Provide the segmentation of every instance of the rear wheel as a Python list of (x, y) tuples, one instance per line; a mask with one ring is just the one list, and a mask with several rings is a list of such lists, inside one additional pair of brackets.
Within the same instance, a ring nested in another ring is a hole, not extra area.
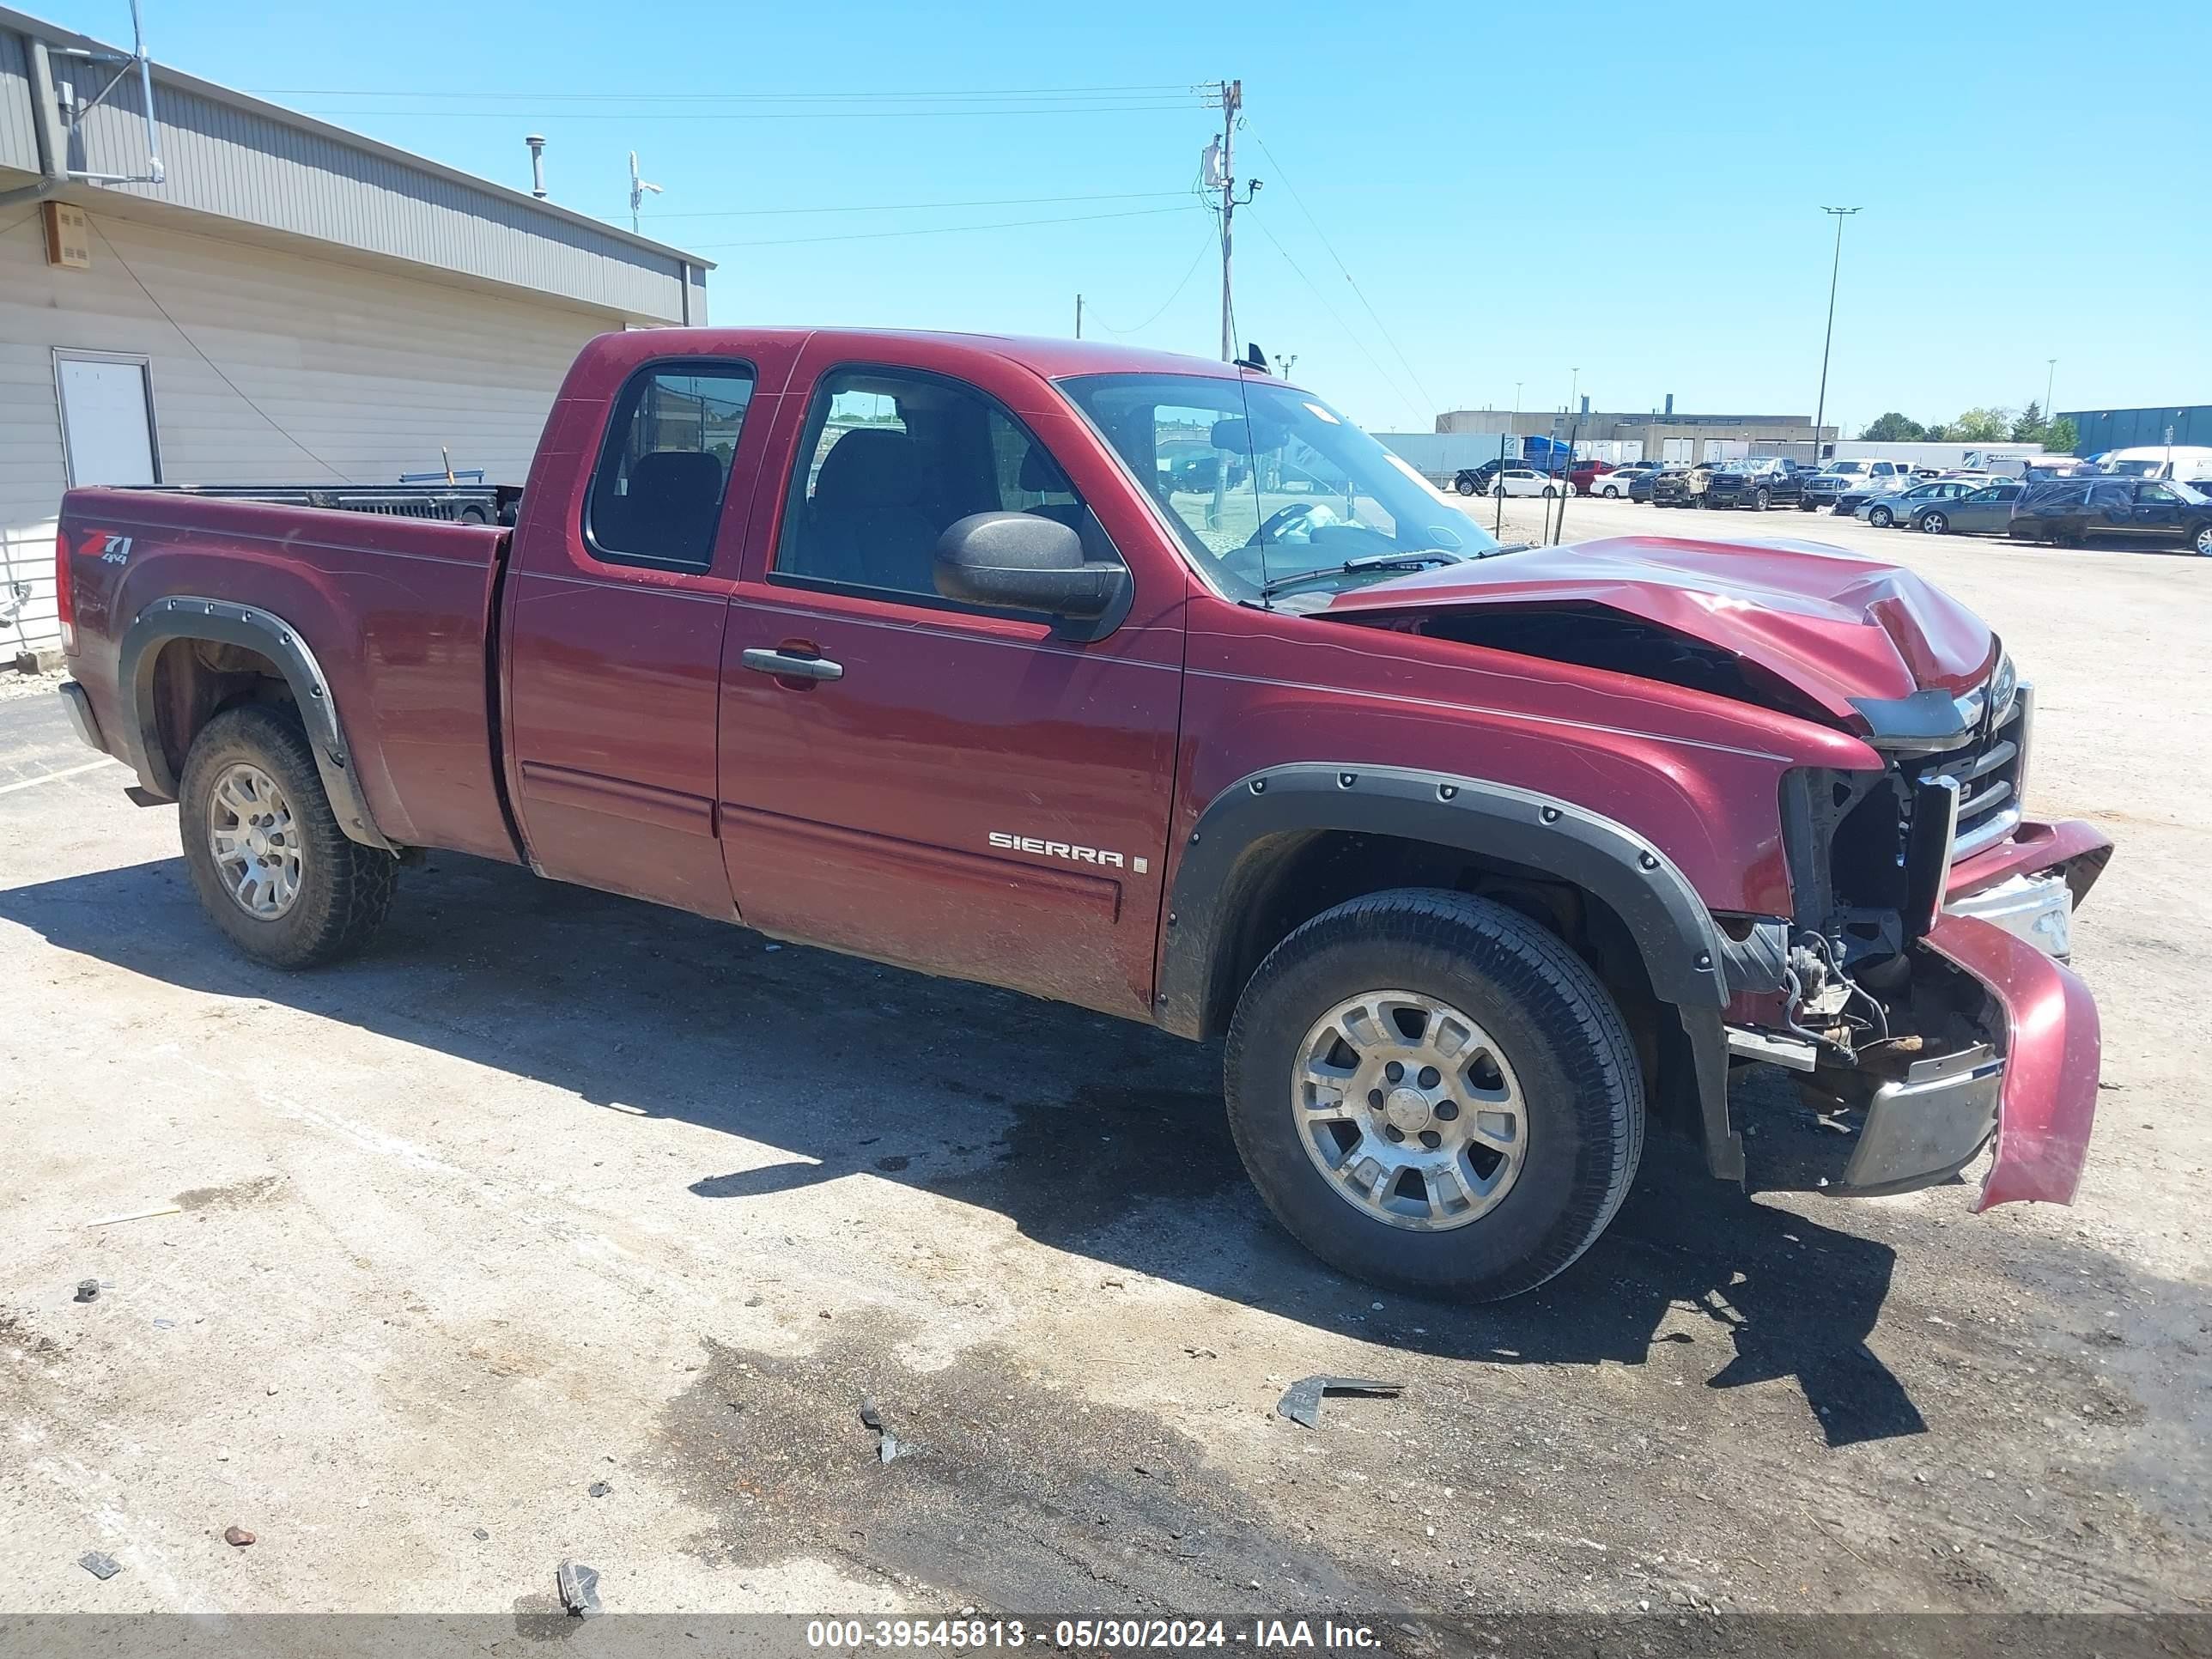
[(1602, 491), (1603, 496), (1607, 499), (1615, 500), (1620, 499), (1621, 492), (1617, 486), (1608, 485)]
[(1534, 1288), (1572, 1263), (1605, 1229), (1625, 1196), (1640, 1155), (1644, 1117), (1641, 1076), (1626, 1025), (1603, 986), (1557, 937), (1504, 907), (1455, 891), (1403, 889), (1352, 900), (1308, 921), (1272, 951), (1243, 993), (1228, 1042), (1225, 1089), (1231, 1128), (1249, 1172), (1276, 1218), (1311, 1251), (1346, 1273), (1411, 1291), (1493, 1301)]
[(191, 744), (181, 781), (179, 818), (183, 854), (196, 893), (213, 922), (247, 956), (276, 967), (304, 968), (333, 961), (358, 951), (380, 926), (393, 895), (398, 865), (392, 854), (347, 839), (331, 811), (306, 736), (291, 714), (264, 705), (247, 705), (227, 710), (209, 721)]
[(1947, 518), (1941, 511), (1925, 513), (1921, 519), (1917, 527), (1924, 533), (1933, 535), (1947, 534), (1949, 528)]

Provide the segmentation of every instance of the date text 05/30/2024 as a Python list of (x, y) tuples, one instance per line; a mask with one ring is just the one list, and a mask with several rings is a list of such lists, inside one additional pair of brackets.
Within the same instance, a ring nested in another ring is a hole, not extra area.
[(1380, 1649), (1380, 1633), (1369, 1625), (1291, 1618), (1255, 1619), (1239, 1624), (1219, 1619), (1097, 1618), (1036, 1620), (968, 1618), (952, 1619), (824, 1619), (808, 1621), (805, 1638), (809, 1648), (828, 1650), (901, 1649), (980, 1650), (1022, 1648), (1030, 1644), (1087, 1650), (1172, 1650), (1241, 1648), (1249, 1651), (1302, 1650), (1330, 1652)]

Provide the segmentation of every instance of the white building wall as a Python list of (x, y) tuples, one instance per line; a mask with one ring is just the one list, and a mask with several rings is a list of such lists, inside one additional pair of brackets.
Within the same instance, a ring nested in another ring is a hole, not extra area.
[(491, 482), (521, 482), (562, 376), (583, 341), (622, 325), (602, 313), (246, 246), (94, 213), (91, 270), (48, 267), (36, 211), (0, 225), (0, 580), (30, 582), (33, 592), (12, 626), (0, 627), (0, 656), (58, 638), (52, 586), (54, 520), (67, 482), (52, 356), (56, 347), (144, 356), (149, 361), (164, 483), (383, 483), (438, 467), (442, 443), (457, 469), (483, 468)]

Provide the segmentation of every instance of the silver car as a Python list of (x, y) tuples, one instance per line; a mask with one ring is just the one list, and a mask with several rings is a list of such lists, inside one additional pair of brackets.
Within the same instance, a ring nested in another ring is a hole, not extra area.
[(1969, 480), (1936, 480), (1922, 483), (1890, 493), (1873, 495), (1858, 504), (1854, 515), (1876, 527), (1887, 527), (1911, 520), (1917, 509), (1935, 503), (1958, 501), (1972, 493), (1978, 486)]

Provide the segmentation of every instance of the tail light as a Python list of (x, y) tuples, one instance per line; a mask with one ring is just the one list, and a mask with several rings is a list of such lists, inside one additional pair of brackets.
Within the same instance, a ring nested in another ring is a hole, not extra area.
[(70, 552), (64, 532), (57, 529), (55, 549), (55, 592), (57, 612), (63, 650), (67, 654), (74, 654), (76, 650), (74, 623), (73, 586)]

